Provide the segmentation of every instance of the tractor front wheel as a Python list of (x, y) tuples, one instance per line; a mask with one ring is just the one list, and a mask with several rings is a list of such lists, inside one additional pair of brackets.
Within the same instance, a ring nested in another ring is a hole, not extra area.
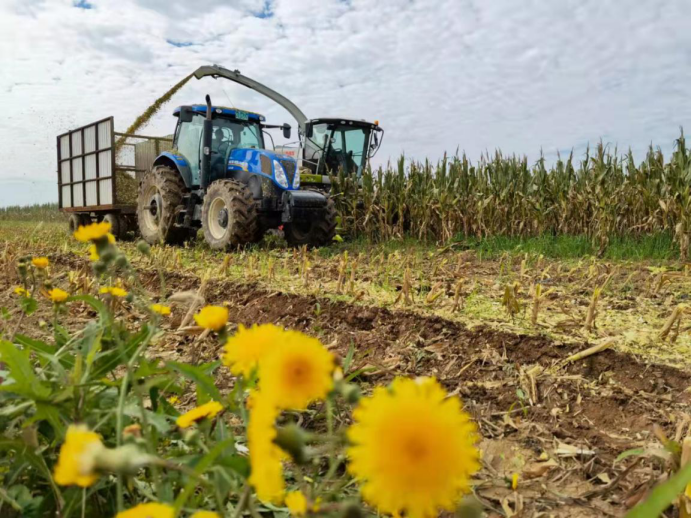
[(173, 244), (179, 244), (191, 237), (191, 230), (175, 226), (176, 213), (180, 208), (185, 191), (185, 186), (178, 172), (166, 166), (155, 166), (152, 171), (146, 173), (140, 185), (137, 202), (137, 217), (139, 229), (143, 239), (150, 244), (166, 243)]
[(256, 241), (258, 237), (258, 219), (256, 205), (251, 192), (246, 185), (233, 180), (226, 179), (213, 182), (208, 188), (202, 204), (202, 224), (205, 240), (213, 250), (226, 250)]
[(286, 224), (284, 230), (286, 240), (290, 245), (297, 246), (303, 245), (316, 246), (321, 246), (329, 244), (336, 234), (337, 216), (336, 208), (333, 200), (328, 198), (323, 217), (319, 219), (308, 221), (297, 221)]

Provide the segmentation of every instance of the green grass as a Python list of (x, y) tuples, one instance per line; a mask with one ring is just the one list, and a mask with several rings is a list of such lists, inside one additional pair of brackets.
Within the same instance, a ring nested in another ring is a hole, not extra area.
[(544, 235), (533, 237), (514, 237), (498, 236), (483, 238), (458, 237), (453, 243), (454, 249), (464, 248), (478, 251), (482, 256), (495, 257), (507, 252), (521, 254), (528, 253), (556, 259), (575, 259), (591, 256), (598, 256), (604, 259), (617, 260), (674, 260), (679, 258), (679, 250), (672, 236), (668, 232), (636, 237), (613, 237), (603, 252), (599, 255), (599, 246), (586, 236), (576, 236), (562, 235), (558, 236)]

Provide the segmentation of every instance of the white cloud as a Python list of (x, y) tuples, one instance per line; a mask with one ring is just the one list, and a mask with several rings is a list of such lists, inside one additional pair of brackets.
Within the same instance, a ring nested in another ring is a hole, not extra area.
[[(453, 0), (197, 0), (193, 2), (153, 0), (80, 0), (93, 9), (77, 8), (74, 0), (0, 0), (0, 204), (55, 199), (55, 134), (112, 114), (116, 119), (116, 129), (122, 130), (158, 96), (201, 64), (218, 63), (237, 69), (288, 96), (310, 116), (342, 115), (380, 121), (387, 133), (377, 163), (404, 152), (410, 157), (436, 159), (459, 148), (475, 160), (486, 150), (526, 154), (533, 160), (542, 148), (549, 158), (574, 147), (579, 152), (600, 138), (623, 149), (631, 146), (639, 158), (651, 141), (669, 153), (680, 126), (690, 133), (690, 3), (683, 0), (530, 2)], [(202, 101), (206, 92), (219, 104), (231, 103), (265, 113), (270, 121), (293, 123), (287, 113), (259, 95), (234, 84), (207, 79), (189, 82), (147, 128), (146, 133), (169, 134), (175, 121), (169, 114), (176, 105)], [(19, 195), (20, 185), (32, 186), (32, 196)]]

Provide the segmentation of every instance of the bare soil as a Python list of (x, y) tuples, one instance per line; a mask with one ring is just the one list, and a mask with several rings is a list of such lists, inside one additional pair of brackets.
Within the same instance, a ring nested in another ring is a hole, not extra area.
[[(586, 341), (563, 343), (542, 335), (527, 335), (485, 327), (467, 328), (463, 323), (417, 312), (351, 304), (330, 299), (268, 290), (254, 283), (211, 280), (204, 294), (207, 304), (227, 305), (231, 324), (274, 323), (314, 335), (343, 359), (353, 347), (353, 361), (348, 371), (366, 387), (389, 382), (395, 376), (436, 376), (451, 394), (458, 394), (480, 427), (483, 468), (476, 478), (475, 494), (489, 516), (620, 516), (645, 496), (670, 467), (660, 456), (662, 447), (655, 431), (677, 441), (690, 433), (690, 370), (648, 362), (627, 353), (606, 350), (569, 365), (564, 359), (592, 345)], [(193, 329), (177, 330), (186, 308), (175, 308), (166, 337), (151, 349), (152, 357), (198, 363), (218, 360), (219, 347), (215, 340)], [(165, 272), (167, 295), (199, 289), (199, 276), (170, 270)], [(70, 269), (87, 272), (90, 268), (85, 260), (66, 253), (55, 258), (58, 279)], [(50, 333), (41, 321), (50, 321), (46, 310), (40, 310), (22, 322), (21, 333)], [(139, 275), (144, 286), (153, 293), (160, 291), (158, 271), (142, 268)], [(73, 304), (67, 325), (77, 327), (92, 317), (88, 309)], [(10, 309), (14, 280), (4, 275), (0, 281), (1, 304)], [(648, 449), (655, 454), (617, 459), (621, 453), (634, 448)], [(233, 383), (225, 369), (218, 370), (218, 386), (227, 388)], [(127, 317), (134, 323), (142, 317), (130, 309)], [(519, 474), (517, 489), (511, 489), (512, 474)]]

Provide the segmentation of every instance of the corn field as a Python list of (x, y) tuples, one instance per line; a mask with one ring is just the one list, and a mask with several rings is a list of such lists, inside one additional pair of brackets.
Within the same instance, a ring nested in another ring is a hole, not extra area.
[(546, 234), (588, 235), (603, 250), (611, 237), (666, 232), (673, 234), (684, 258), (689, 258), (690, 236), (690, 151), (682, 134), (668, 163), (661, 151), (650, 147), (643, 162), (637, 166), (631, 152), (622, 157), (601, 143), (580, 160), (571, 155), (566, 159), (559, 158), (553, 167), (547, 168), (543, 157), (530, 167), (526, 158), (508, 157), (497, 151), (494, 156), (484, 155), (475, 167), (465, 155), (446, 157), (435, 165), (428, 161), (407, 163), (402, 155), (395, 168), (390, 167), (364, 172), (361, 187), (356, 180), (341, 174), (333, 179), (333, 189), (344, 228), (351, 234), (363, 234), (373, 239), (409, 236), (446, 242), (458, 235), (481, 237), (496, 235), (525, 237)]

